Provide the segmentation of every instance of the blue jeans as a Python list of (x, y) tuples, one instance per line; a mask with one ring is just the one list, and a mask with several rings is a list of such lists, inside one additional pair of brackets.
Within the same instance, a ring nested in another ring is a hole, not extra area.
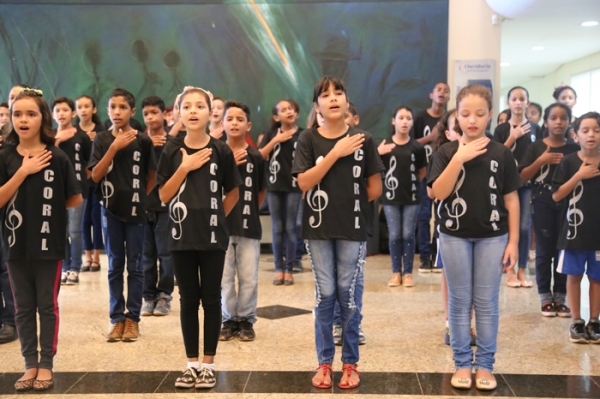
[(432, 214), (432, 200), (428, 197), (426, 187), (427, 189), (426, 179), (423, 179), (420, 184), (419, 192), (420, 196), (420, 204), (418, 212), (418, 241), (420, 257), (421, 261), (430, 261), (431, 255), (431, 239), (430, 226)]
[(532, 222), (532, 205), (531, 207), (532, 190), (532, 186), (522, 186), (517, 190), (520, 206), (520, 233), (518, 247), (519, 252), (518, 267), (522, 269), (527, 268), (529, 250), (530, 246), (530, 239), (531, 233), (530, 233)]
[(15, 309), (14, 298), (10, 282), (6, 263), (4, 259), (5, 255), (2, 247), (2, 243), (0, 243), (0, 313), (0, 321), (2, 325), (9, 325), (13, 327), (16, 327), (15, 318)]
[(80, 272), (82, 265), (83, 247), (82, 226), (82, 220), (87, 201), (85, 199), (82, 204), (74, 208), (67, 209), (68, 221), (67, 241), (65, 247), (65, 259), (63, 260), (62, 269), (63, 272), (70, 271)]
[[(145, 224), (128, 223), (120, 220), (102, 207), (102, 216), (104, 236), (106, 240), (105, 246), (109, 262), (108, 274), (110, 303), (110, 318), (112, 324), (124, 321), (129, 318), (136, 322), (140, 322), (140, 316), (144, 284), (144, 277), (142, 257)], [(126, 303), (123, 294), (124, 288), (124, 282), (123, 277), (126, 265), (127, 269), (127, 300)], [(124, 314), (126, 306), (128, 313)]]
[[(275, 260), (275, 268), (277, 272), (292, 272), (293, 264), (296, 254), (297, 244), (296, 223), (296, 218), (301, 199), (301, 193), (289, 192), (267, 192), (267, 198), (272, 224), (272, 243), (273, 253)], [(284, 257), (284, 239), (285, 241), (285, 260)]]
[(335, 302), (339, 302), (341, 311), (342, 339), (342, 363), (356, 364), (359, 359), (359, 328), (361, 320), (360, 309), (362, 305), (362, 296), (364, 289), (364, 276), (363, 272), (366, 254), (366, 242), (359, 242), (339, 240), (307, 240), (307, 249), (315, 280), (316, 305), (314, 309), (315, 321), (315, 335), (318, 360), (319, 364), (332, 364), (335, 352), (333, 337), (333, 318)]
[[(456, 369), (482, 369), (492, 372), (497, 348), (497, 340), (499, 320), (499, 292), (502, 273), (502, 260), (508, 240), (507, 234), (498, 237), (465, 239), (440, 233), (440, 246), (448, 288), (448, 315), (451, 334), (450, 339)], [(477, 335), (477, 351), (473, 363), (473, 351), (470, 345), (471, 310), (474, 306)]]
[(174, 288), (174, 273), (173, 266), (169, 249), (169, 212), (155, 212), (155, 220), (147, 223), (145, 229), (145, 236), (143, 250), (144, 285), (143, 298), (148, 301), (153, 301), (159, 298), (163, 298), (171, 301)]
[[(256, 314), (257, 302), (258, 276), (258, 269), (260, 253), (260, 240), (237, 236), (231, 236), (228, 248), (225, 257), (224, 267), (221, 287), (222, 287), (221, 301), (223, 317), (222, 318), (223, 322), (230, 321), (234, 321), (238, 322), (244, 319), (254, 324), (257, 320)], [(238, 282), (237, 293), (235, 284), (236, 274)]]
[[(392, 273), (412, 274), (413, 268), (415, 249), (415, 232), (417, 217), (419, 210), (419, 204), (414, 205), (384, 205), (383, 208), (385, 213), (389, 234), (389, 246), (392, 264)], [(405, 269), (402, 272), (402, 263)]]
[[(532, 199), (532, 206), (534, 211), (532, 217), (536, 243), (536, 280), (541, 303), (565, 303), (566, 299), (566, 287), (567, 275), (557, 272), (559, 256), (559, 251), (557, 245), (563, 219), (564, 219), (566, 211), (563, 203), (557, 203), (552, 199), (552, 195), (550, 189), (534, 187), (535, 193)], [(552, 280), (555, 282), (552, 290)]]
[(92, 188), (87, 199), (83, 219), (83, 236), (84, 248), (85, 250), (104, 249), (102, 233), (101, 212), (101, 206)]
[(299, 203), (296, 221), (296, 226), (297, 242), (296, 251), (294, 259), (295, 261), (300, 262), (302, 258), (305, 253), (305, 245), (304, 241), (301, 236), (302, 225), (303, 211), (303, 207), (302, 200), (300, 200)]

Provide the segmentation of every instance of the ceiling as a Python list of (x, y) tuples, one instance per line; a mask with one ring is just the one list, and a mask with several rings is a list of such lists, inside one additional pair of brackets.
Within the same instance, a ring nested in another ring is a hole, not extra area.
[[(582, 27), (581, 22), (593, 20), (600, 22), (600, 0), (528, 0), (530, 4), (512, 15), (515, 18), (506, 18), (502, 23), (502, 49), (501, 62), (508, 62), (510, 66), (501, 67), (501, 78), (503, 87), (512, 86), (530, 79), (546, 75), (553, 72), (563, 64), (600, 51), (600, 25), (593, 27)], [(544, 46), (544, 51), (532, 51), (533, 46)], [(503, 0), (507, 3), (515, 0)], [(521, 4), (527, 2), (521, 0)]]

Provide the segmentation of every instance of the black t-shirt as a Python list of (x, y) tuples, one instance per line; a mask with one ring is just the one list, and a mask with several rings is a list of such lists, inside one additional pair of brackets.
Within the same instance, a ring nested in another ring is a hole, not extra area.
[[(427, 166), (426, 154), (424, 146), (411, 138), (409, 142), (403, 145), (396, 145), (390, 153), (381, 156), (386, 169), (383, 187), (382, 203), (388, 205), (388, 204), (401, 205), (411, 205), (419, 203), (419, 185), (418, 170)], [(393, 139), (387, 138), (385, 143), (393, 143)]]
[[(81, 186), (76, 178), (74, 169), (66, 154), (54, 145), (46, 147), (53, 154), (48, 167), (37, 173), (28, 176), (21, 185), (14, 196), (3, 209), (3, 221), (2, 228), (4, 251), (8, 250), (8, 260), (23, 259), (29, 260), (38, 259), (56, 260), (64, 258), (65, 253), (67, 220), (66, 200), (81, 192)], [(0, 186), (8, 182), (22, 165), (23, 159), (14, 145), (0, 151)]]
[(367, 178), (381, 172), (385, 169), (376, 149), (372, 136), (368, 133), (350, 126), (346, 134), (334, 139), (329, 139), (322, 136), (316, 128), (307, 129), (300, 134), (292, 172), (295, 177), (299, 174), (307, 171), (320, 162), (333, 148), (338, 141), (344, 137), (361, 133), (365, 133), (365, 140), (361, 149), (357, 150), (354, 154), (338, 159), (325, 175), (322, 181), (305, 194), (303, 212), (302, 236), (304, 239), (321, 240), (335, 239), (353, 241), (367, 241), (369, 214), (367, 187)]
[[(465, 238), (485, 238), (503, 235), (508, 232), (508, 213), (504, 203), (504, 196), (518, 189), (522, 185), (514, 158), (510, 150), (502, 144), (490, 140), (486, 148), (487, 152), (464, 164), (456, 183), (453, 192), (439, 204), (440, 232), (450, 235)], [(428, 185), (431, 187), (435, 181), (443, 172), (458, 149), (459, 141), (455, 141), (442, 145), (434, 154), (431, 168), (428, 178)]]
[[(148, 203), (147, 210), (150, 212), (167, 212), (168, 208), (167, 204), (164, 204), (160, 201), (158, 191), (158, 183), (148, 196)], [(166, 137), (166, 141), (165, 145), (161, 146), (153, 146), (154, 157), (157, 163), (159, 163), (160, 158), (164, 148), (165, 148), (167, 143), (168, 143), (172, 140), (177, 140), (174, 137), (167, 134)]]
[[(441, 117), (434, 117), (429, 114), (425, 109), (417, 115), (414, 121), (413, 128), (414, 139), (419, 139), (430, 135), (436, 125)], [(433, 152), (431, 143), (424, 144), (426, 155), (426, 159), (428, 163)]]
[[(600, 237), (597, 232), (600, 225), (600, 213), (598, 209), (600, 194), (600, 177), (590, 178), (579, 182), (574, 189), (564, 200), (568, 200), (566, 216), (566, 223), (563, 223), (558, 242), (558, 249), (565, 250), (600, 250)], [(574, 176), (580, 168), (583, 162), (575, 152), (565, 156), (557, 167), (552, 180), (553, 191), (555, 191)]]
[[(146, 223), (147, 196), (146, 192), (147, 184), (147, 177), (149, 172), (156, 169), (156, 162), (154, 154), (152, 141), (147, 134), (138, 131), (136, 139), (123, 149), (119, 150), (113, 159), (106, 174), (96, 187), (96, 196), (105, 208), (117, 218), (124, 222), (133, 223)], [(102, 159), (115, 139), (111, 131), (105, 131), (97, 134), (93, 143), (92, 158), (88, 167), (91, 171), (101, 159)]]
[(86, 173), (86, 168), (89, 162), (91, 155), (92, 143), (87, 134), (77, 127), (76, 132), (74, 136), (68, 140), (59, 143), (59, 148), (65, 152), (72, 164), (75, 170), (76, 179), (80, 182), (83, 197), (87, 198), (89, 190), (88, 179)]
[[(267, 191), (292, 192), (300, 192), (296, 179), (292, 175), (291, 171), (294, 160), (297, 143), (300, 134), (303, 129), (299, 127), (290, 140), (282, 143), (277, 143), (269, 155), (267, 177)], [(271, 129), (265, 133), (261, 142), (258, 148), (263, 148), (278, 134), (276, 129)]]
[[(545, 152), (548, 147), (543, 140), (539, 140), (530, 145), (526, 152), (523, 163), (519, 167), (521, 170), (531, 165)], [(557, 165), (555, 164), (544, 164), (532, 179), (533, 184), (538, 185), (552, 185), (552, 178), (555, 172)], [(564, 155), (579, 151), (579, 145), (574, 143), (567, 143), (560, 147), (550, 147), (550, 153), (561, 153)]]
[[(517, 139), (510, 149), (513, 153), (513, 155), (519, 165), (524, 162), (525, 155), (528, 147), (535, 141), (543, 139), (540, 126), (527, 120), (522, 126), (530, 123), (531, 127), (529, 134), (523, 136)], [(493, 139), (499, 143), (504, 144), (510, 135), (511, 124), (508, 121), (497, 126), (495, 130), (494, 129)]]
[[(227, 193), (242, 184), (232, 151), (228, 145), (211, 137), (206, 148), (212, 148), (212, 153), (209, 161), (199, 169), (190, 172), (169, 204), (170, 222), (170, 250), (174, 251), (193, 250), (227, 250), (229, 242), (229, 232), (222, 202), (223, 193)], [(181, 165), (182, 158), (181, 147), (189, 154), (195, 153), (202, 149), (192, 149), (185, 146), (184, 140), (176, 139), (166, 144), (159, 162), (157, 173), (157, 184), (162, 185), (170, 179)]]
[(238, 170), (241, 177), (242, 183), (239, 193), (239, 199), (235, 206), (227, 217), (227, 221), (231, 236), (238, 236), (255, 239), (261, 239), (262, 233), (259, 210), (258, 197), (260, 192), (266, 187), (265, 160), (257, 149), (247, 146), (247, 162), (238, 166)]

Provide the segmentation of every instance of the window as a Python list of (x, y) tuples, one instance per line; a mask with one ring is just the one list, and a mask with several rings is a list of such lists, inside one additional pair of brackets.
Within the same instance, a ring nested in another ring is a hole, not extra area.
[(570, 86), (574, 88), (577, 94), (577, 102), (573, 110), (574, 116), (580, 116), (585, 113), (591, 111), (600, 112), (600, 68), (572, 76)]

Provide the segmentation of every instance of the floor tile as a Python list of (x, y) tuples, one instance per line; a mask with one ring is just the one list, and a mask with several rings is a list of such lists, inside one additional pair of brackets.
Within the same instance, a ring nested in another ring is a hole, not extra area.
[(372, 395), (421, 395), (421, 390), (416, 373), (393, 373), (371, 372), (361, 373), (361, 385), (354, 389), (340, 389), (337, 385), (341, 378), (341, 372), (336, 372), (334, 376), (334, 393)]
[(67, 392), (70, 394), (107, 394), (130, 393), (153, 393), (167, 376), (168, 372), (164, 371), (160, 372), (156, 371), (147, 371), (143, 372), (102, 372), (88, 373), (76, 384)]
[(273, 371), (269, 372), (252, 372), (245, 389), (244, 393), (309, 393), (322, 394), (331, 393), (333, 389), (319, 389), (312, 386), (311, 382), (314, 372), (299, 371), (293, 372), (294, 371), (286, 372)]
[(203, 395), (206, 393), (242, 393), (250, 375), (250, 371), (217, 371), (216, 375), (217, 385), (211, 389), (186, 389), (176, 388), (174, 385), (176, 380), (182, 373), (173, 371), (168, 374), (156, 391), (156, 393), (202, 393)]
[(586, 376), (552, 375), (529, 375), (523, 374), (519, 375), (511, 374), (502, 374), (507, 382), (518, 397), (526, 396), (531, 397), (558, 398), (600, 398), (600, 387), (590, 378)]
[(513, 397), (514, 395), (510, 388), (502, 378), (500, 375), (496, 375), (497, 383), (497, 389), (488, 392), (475, 389), (475, 383), (473, 380), (473, 387), (469, 390), (462, 390), (451, 387), (451, 383), (452, 373), (418, 373), (418, 376), (424, 395), (442, 395), (462, 397), (473, 396)]
[(272, 305), (274, 306), (269, 306), (258, 308), (257, 307), (256, 314), (258, 317), (267, 319), (271, 320), (275, 320), (299, 315), (308, 314), (312, 312), (311, 310), (301, 309), (293, 307), (280, 305)]

